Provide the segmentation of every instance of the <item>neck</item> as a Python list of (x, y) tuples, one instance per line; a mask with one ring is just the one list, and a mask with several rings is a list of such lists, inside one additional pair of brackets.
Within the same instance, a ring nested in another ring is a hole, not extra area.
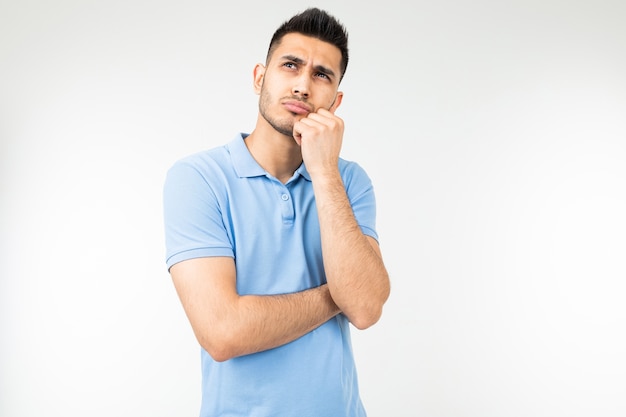
[(245, 140), (246, 146), (257, 163), (269, 173), (283, 183), (286, 183), (293, 175), (295, 171), (302, 163), (302, 157), (300, 147), (293, 138), (284, 135), (276, 131), (272, 128), (267, 128), (257, 124), (256, 128)]

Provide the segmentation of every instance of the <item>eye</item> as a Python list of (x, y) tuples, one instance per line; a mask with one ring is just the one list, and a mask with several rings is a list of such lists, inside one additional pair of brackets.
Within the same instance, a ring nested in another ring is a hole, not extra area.
[(315, 74), (317, 75), (315, 76), (326, 79), (330, 79), (328, 75), (322, 72), (319, 72)]
[(292, 69), (294, 69), (298, 66), (293, 62), (285, 62), (284, 64), (283, 62), (283, 67), (289, 68)]

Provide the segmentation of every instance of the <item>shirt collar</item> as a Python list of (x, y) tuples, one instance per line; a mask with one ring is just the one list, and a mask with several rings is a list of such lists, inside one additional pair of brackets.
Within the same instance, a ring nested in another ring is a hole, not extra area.
[(240, 133), (230, 142), (226, 146), (230, 154), (234, 169), (239, 178), (262, 176), (266, 174), (265, 170), (255, 161), (245, 144), (244, 140), (250, 134)]
[(311, 180), (310, 176), (306, 168), (304, 163), (302, 163), (298, 169), (297, 168), (296, 173), (298, 173), (304, 178), (308, 181), (310, 182)]

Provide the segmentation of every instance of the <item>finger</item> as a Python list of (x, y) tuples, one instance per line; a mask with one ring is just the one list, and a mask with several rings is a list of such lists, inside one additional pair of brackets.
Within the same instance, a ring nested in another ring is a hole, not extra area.
[[(304, 118), (297, 122), (299, 123), (301, 128), (312, 127), (318, 127), (318, 126), (326, 124), (323, 119), (319, 118), (311, 117), (306, 117), (308, 118)], [(294, 126), (295, 128), (295, 123)]]
[(294, 123), (293, 131), (292, 135), (295, 141), (300, 145), (302, 140), (302, 136), (307, 134), (307, 132), (311, 130), (311, 126), (309, 126), (305, 123), (302, 121), (305, 119), (301, 119), (301, 120)]
[(326, 117), (334, 117), (334, 113), (324, 108), (319, 108), (315, 114), (317, 114)]
[(300, 122), (304, 123), (310, 126), (314, 126), (320, 124), (326, 126), (331, 126), (336, 118), (333, 114), (326, 111), (325, 110), (325, 114), (314, 113), (310, 113), (307, 117), (300, 120)]
[[(306, 125), (313, 126), (324, 127), (332, 130), (339, 129), (343, 129), (343, 120), (340, 118), (327, 111), (323, 114), (312, 113), (306, 118), (310, 121)], [(307, 121), (304, 119), (300, 120), (304, 123)]]

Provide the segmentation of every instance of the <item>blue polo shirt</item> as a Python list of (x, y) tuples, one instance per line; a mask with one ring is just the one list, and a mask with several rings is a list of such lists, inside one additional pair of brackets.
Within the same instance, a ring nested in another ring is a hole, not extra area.
[[(246, 134), (241, 134), (226, 145), (189, 156), (175, 163), (167, 173), (164, 189), (164, 211), (167, 267), (184, 260), (201, 257), (225, 256), (234, 258), (237, 272), (237, 289), (239, 294), (283, 294), (316, 287), (326, 282), (322, 259), (320, 231), (311, 179), (303, 163), (285, 185), (268, 173), (252, 158), (245, 144)], [(201, 349), (202, 377), (201, 417), (226, 416), (363, 417), (365, 413), (360, 398), (347, 318), (340, 314), (313, 331), (292, 342), (277, 348), (216, 363), (205, 350)], [(375, 199), (372, 184), (364, 170), (355, 163), (340, 159), (339, 168), (355, 216), (364, 234), (377, 238), (375, 227)]]

